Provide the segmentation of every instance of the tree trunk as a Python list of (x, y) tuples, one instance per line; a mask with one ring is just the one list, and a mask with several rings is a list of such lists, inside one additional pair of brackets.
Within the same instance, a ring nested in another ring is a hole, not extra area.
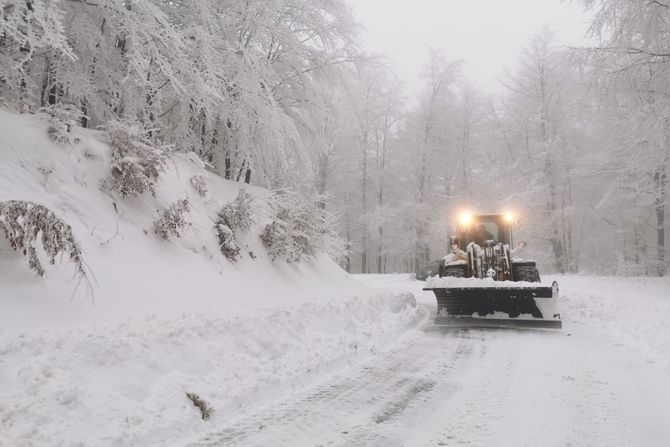
[(40, 98), (40, 106), (44, 107), (48, 104), (50, 104), (50, 97), (49, 90), (51, 79), (51, 59), (48, 54), (45, 57), (45, 65), (41, 91)]
[(316, 188), (319, 198), (316, 204), (318, 209), (325, 210), (327, 205), (326, 200), (326, 195), (329, 185), (330, 163), (330, 153), (332, 149), (329, 146), (328, 149), (320, 151), (318, 155), (316, 171), (317, 171)]
[[(352, 238), (351, 231), (351, 222), (350, 213), (346, 211), (345, 216), (345, 228), (346, 250), (346, 255), (344, 259), (344, 268), (346, 272), (351, 273), (351, 250), (352, 246), (351, 242)], [(350, 204), (350, 197), (349, 193), (345, 193), (345, 208), (349, 210)]]
[(367, 129), (364, 129), (361, 141), (361, 151), (362, 173), (360, 186), (361, 190), (362, 225), (361, 246), (361, 273), (368, 273), (368, 233), (369, 229), (368, 212), (368, 198), (367, 194), (368, 186), (368, 163), (367, 154), (368, 136)]
[(378, 228), (379, 244), (378, 248), (377, 263), (377, 273), (384, 273), (383, 270), (383, 252), (384, 248), (383, 239), (383, 227), (380, 225)]
[[(389, 124), (388, 114), (385, 119), (381, 144), (377, 143), (377, 166), (379, 181), (377, 195), (377, 203), (379, 211), (381, 212), (384, 206), (385, 194), (385, 178), (386, 158), (387, 142), (391, 124)], [(385, 267), (383, 266), (384, 250), (385, 252), (384, 229), (382, 222), (378, 226), (378, 234), (379, 240), (378, 244), (377, 265), (377, 272), (381, 273), (385, 272)]]
[(561, 216), (558, 209), (559, 207), (555, 168), (554, 162), (549, 158), (546, 162), (544, 175), (548, 182), (549, 195), (546, 208), (547, 212), (547, 218), (549, 221), (549, 227), (550, 241), (552, 248), (552, 253), (556, 270), (561, 274), (565, 274), (564, 251), (564, 246), (562, 240), (560, 220)]
[(27, 84), (30, 74), (29, 64), (26, 61), (22, 66), (21, 71), (21, 75), (19, 87), (19, 112), (23, 114), (30, 110), (29, 99), (29, 94)]
[(655, 173), (654, 178), (656, 190), (655, 209), (657, 228), (657, 272), (658, 276), (665, 276), (667, 273), (667, 266), (665, 260), (665, 212), (666, 190), (667, 178), (666, 163), (663, 163)]
[(226, 151), (225, 155), (224, 156), (224, 166), (225, 164), (224, 171), (224, 178), (228, 180), (231, 180), (231, 160), (229, 152)]

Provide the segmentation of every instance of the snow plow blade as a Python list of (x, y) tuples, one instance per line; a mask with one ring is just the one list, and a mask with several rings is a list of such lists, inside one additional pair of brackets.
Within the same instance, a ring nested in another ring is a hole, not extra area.
[(555, 281), (551, 286), (498, 287), (494, 286), (466, 287), (427, 287), (422, 290), (432, 290), (437, 298), (438, 308), (434, 324), (458, 327), (484, 327), (499, 328), (506, 327), (529, 328), (548, 328), (559, 329), (563, 327), (557, 305), (558, 295), (558, 285)]

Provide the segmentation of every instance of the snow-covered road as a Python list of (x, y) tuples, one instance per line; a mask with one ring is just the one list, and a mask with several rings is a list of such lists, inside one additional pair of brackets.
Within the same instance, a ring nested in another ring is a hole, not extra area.
[(363, 279), (374, 286), (412, 291), (428, 312), (423, 322), (374, 355), (345, 364), (276, 395), (208, 430), (179, 440), (180, 445), (309, 446), (427, 446), (432, 445), (519, 446), (667, 446), (670, 442), (670, 377), (663, 368), (626, 344), (584, 324), (567, 321), (563, 331), (448, 330), (432, 325), (432, 296), (420, 292), (421, 283), (378, 276)]

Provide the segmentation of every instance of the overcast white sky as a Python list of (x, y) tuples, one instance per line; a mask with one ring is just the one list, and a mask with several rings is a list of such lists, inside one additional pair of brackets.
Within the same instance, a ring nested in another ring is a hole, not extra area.
[(396, 63), (396, 74), (407, 83), (406, 94), (413, 95), (419, 90), (421, 83), (420, 74), (427, 58), (427, 46), (442, 49), (450, 60), (465, 59), (464, 75), (484, 93), (494, 93), (502, 90), (498, 81), (504, 75), (505, 69), (513, 70), (520, 54), (520, 48), (546, 24), (556, 32), (556, 42), (565, 45), (578, 45), (583, 44), (589, 21), (589, 14), (585, 13), (577, 2), (567, 2), (559, 0), (349, 0), (353, 7), (358, 21), (364, 26), (363, 43), (369, 51), (387, 54)]

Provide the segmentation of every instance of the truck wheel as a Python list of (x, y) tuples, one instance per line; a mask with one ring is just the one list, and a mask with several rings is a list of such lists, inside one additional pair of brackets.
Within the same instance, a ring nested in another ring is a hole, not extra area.
[(516, 281), (531, 282), (540, 282), (540, 275), (538, 270), (535, 265), (520, 265), (518, 266), (514, 266), (514, 275)]
[(444, 271), (444, 276), (451, 277), (464, 277), (466, 276), (465, 265), (461, 266), (445, 266)]

